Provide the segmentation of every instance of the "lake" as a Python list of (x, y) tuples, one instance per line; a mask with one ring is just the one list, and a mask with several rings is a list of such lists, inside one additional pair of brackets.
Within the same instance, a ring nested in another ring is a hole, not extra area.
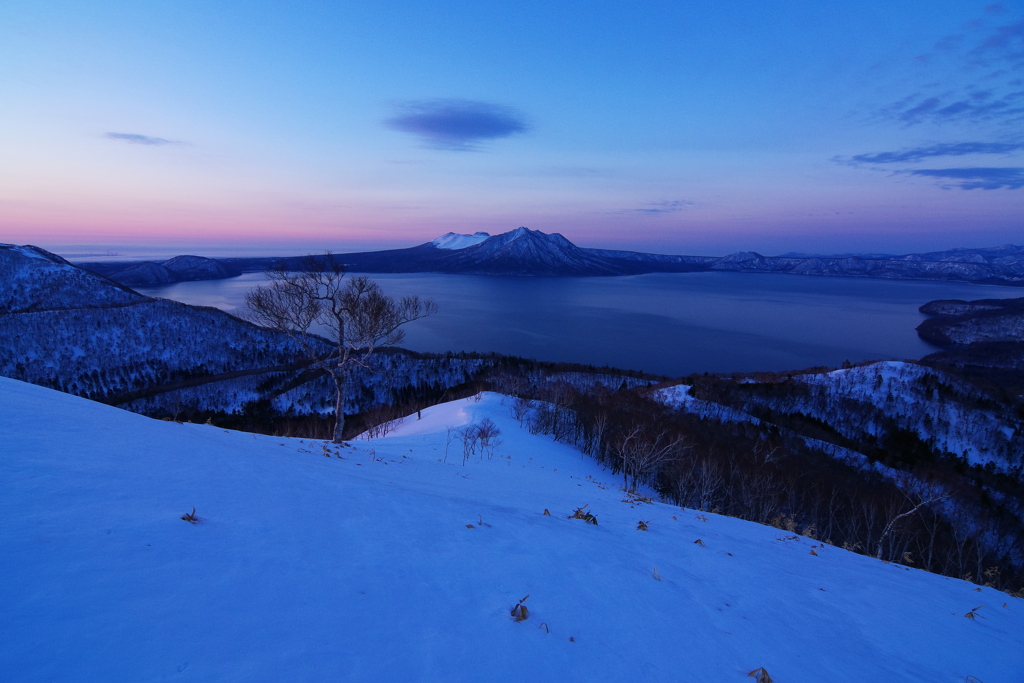
[[(424, 274), (371, 274), (390, 296), (416, 295), (435, 298), (440, 308), (439, 314), (407, 325), (406, 348), (430, 352), (461, 351), (495, 352), (549, 361), (565, 361), (617, 367), (675, 376), (696, 372), (775, 371), (877, 359), (916, 359), (937, 350), (919, 339), (914, 329), (925, 317), (916, 309), (930, 300), (1024, 297), (1021, 288), (936, 282), (705, 272), (592, 278), (541, 278)], [(142, 293), (195, 305), (213, 306), (236, 314), (244, 304), (244, 294), (265, 279), (262, 274), (247, 274), (227, 280), (191, 282), (136, 290)]]

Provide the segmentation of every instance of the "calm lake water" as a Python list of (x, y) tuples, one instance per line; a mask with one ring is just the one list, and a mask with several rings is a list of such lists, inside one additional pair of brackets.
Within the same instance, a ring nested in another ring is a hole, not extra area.
[[(416, 295), (435, 298), (441, 310), (437, 315), (408, 325), (404, 347), (422, 352), (467, 351), (494, 352), (550, 361), (566, 361), (633, 369), (674, 376), (696, 372), (775, 371), (876, 359), (917, 359), (936, 349), (917, 338), (915, 328), (925, 317), (916, 309), (928, 301), (942, 298), (969, 299), (1023, 297), (1021, 288), (929, 282), (732, 273), (689, 273), (597, 278), (533, 278), (424, 274), (372, 274), (391, 296)], [(236, 314), (243, 305), (245, 292), (264, 281), (263, 274), (248, 274), (228, 280), (192, 282), (153, 288), (136, 288), (142, 293), (197, 305), (213, 306)]]

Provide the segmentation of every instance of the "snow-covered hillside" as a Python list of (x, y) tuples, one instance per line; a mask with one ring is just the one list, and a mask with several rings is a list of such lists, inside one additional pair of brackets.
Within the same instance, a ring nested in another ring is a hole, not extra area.
[(991, 342), (1005, 342), (1024, 343), (1024, 298), (1012, 298), (1004, 300), (980, 300), (971, 302), (943, 300), (932, 302), (921, 307), (921, 312), (939, 316), (925, 321), (917, 328), (919, 336), (932, 343), (941, 346)]
[[(940, 371), (911, 363), (888, 361), (824, 373), (798, 376), (796, 380), (817, 388), (817, 397), (834, 396), (872, 406), (903, 429), (909, 429), (941, 452), (962, 456), (970, 464), (991, 465), (1001, 471), (1020, 471), (1024, 465), (1024, 424), (1018, 417), (1005, 414), (1000, 406), (990, 407), (983, 402), (981, 392), (965, 382)], [(857, 420), (854, 414), (848, 416), (847, 425), (836, 419), (836, 430), (855, 438), (862, 433), (880, 436), (884, 429), (877, 418)], [(830, 414), (827, 401), (778, 407), (790, 411), (801, 409), (819, 419), (827, 420), (839, 412), (834, 406)], [(964, 407), (972, 398), (977, 403), (968, 409)]]
[(758, 382), (753, 380), (740, 381), (721, 395), (699, 386), (697, 394), (714, 396), (717, 400), (701, 400), (689, 386), (670, 387), (654, 394), (657, 399), (681, 410), (720, 421), (768, 420), (785, 416), (809, 417), (829, 426), (833, 433), (862, 444), (877, 443), (895, 430), (908, 430), (936, 453), (960, 457), (968, 464), (984, 466), (1019, 476), (1024, 468), (1024, 421), (1007, 410), (1005, 405), (994, 404), (976, 387), (943, 371), (909, 362), (883, 361), (852, 368), (816, 373), (798, 374), (783, 381)]
[(301, 358), (297, 344), (285, 335), (260, 328), (213, 308), (193, 307), (167, 300), (149, 298), (99, 275), (78, 268), (38, 247), (0, 246), (0, 349), (0, 375), (98, 398), (106, 398), (187, 378), (236, 371), (250, 371), (292, 363)]
[[(201, 412), (241, 412), (248, 403), (265, 400), (281, 415), (333, 414), (334, 392), (332, 381), (324, 375), (311, 379), (300, 377), (298, 372), (267, 372), (152, 393), (117, 405), (131, 411), (149, 415), (172, 415), (184, 408)], [(492, 361), (478, 358), (442, 357), (421, 359), (401, 351), (390, 353), (376, 353), (370, 360), (366, 368), (354, 366), (349, 369), (344, 410), (351, 415), (378, 406), (392, 405), (401, 390), (423, 390), (432, 387), (439, 391), (468, 381), (476, 374), (492, 365)]]
[(236, 371), (254, 371), (293, 362), (301, 358), (297, 345), (285, 336), (244, 322), (216, 309), (192, 307), (168, 300), (147, 299), (134, 306), (100, 309), (83, 307), (57, 311), (26, 312), (0, 316), (0, 344), (7, 352), (0, 360), (0, 374), (96, 398), (105, 398), (187, 378)]
[[(1024, 601), (987, 588), (872, 559), (776, 529), (640, 500), (619, 490), (616, 477), (569, 447), (523, 430), (497, 394), (431, 407), (382, 438), (326, 450), (323, 443), (228, 432), (209, 426), (157, 421), (13, 380), (0, 379), (0, 552), (5, 572), (0, 587), (0, 679), (7, 681), (629, 681), (749, 681), (748, 673), (764, 666), (776, 683), (832, 681), (1017, 681), (1024, 670)], [(503, 441), (489, 457), (478, 452), (467, 458), (452, 429), (492, 419)], [(597, 517), (597, 526), (566, 517), (583, 505)], [(529, 618), (517, 624), (509, 612), (526, 595)], [(198, 524), (180, 519), (195, 506)]]
[(11, 313), (60, 310), (68, 307), (89, 308), (124, 306), (147, 302), (147, 298), (111, 281), (75, 267), (60, 257), (37, 247), (0, 244), (0, 315)]

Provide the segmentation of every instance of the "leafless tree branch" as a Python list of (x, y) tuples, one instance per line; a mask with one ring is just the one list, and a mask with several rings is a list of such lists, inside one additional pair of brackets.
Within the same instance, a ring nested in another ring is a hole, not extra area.
[[(299, 345), (304, 355), (332, 378), (335, 388), (335, 419), (334, 442), (341, 442), (344, 425), (344, 404), (346, 373), (350, 365), (369, 366), (369, 360), (377, 348), (400, 343), (404, 338), (403, 325), (437, 312), (437, 306), (432, 300), (411, 296), (397, 300), (384, 294), (378, 284), (364, 276), (346, 277), (344, 266), (329, 250), (322, 256), (306, 256), (300, 263), (298, 270), (290, 271), (281, 266), (266, 271), (267, 284), (258, 286), (246, 295), (247, 316), (252, 322), (285, 333)], [(315, 326), (326, 331), (335, 351), (327, 354), (319, 352), (311, 330)]]

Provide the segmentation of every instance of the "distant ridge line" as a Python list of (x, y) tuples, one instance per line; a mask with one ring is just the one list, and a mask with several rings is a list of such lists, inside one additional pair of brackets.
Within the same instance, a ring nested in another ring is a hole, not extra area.
[[(1024, 247), (1011, 244), (987, 248), (960, 248), (937, 252), (891, 256), (876, 254), (829, 256), (766, 256), (754, 251), (740, 251), (722, 257), (660, 254), (578, 247), (559, 233), (547, 233), (523, 227), (493, 236), (481, 232), (471, 235), (448, 233), (435, 240), (409, 248), (337, 254), (350, 271), (370, 273), (423, 273), (557, 277), (582, 277), (713, 271), (913, 280), (940, 280), (1016, 286), (1024, 286)], [(297, 268), (302, 256), (207, 259), (191, 255), (186, 262), (195, 265), (172, 281), (224, 278), (247, 272), (259, 272), (271, 267)], [(168, 283), (160, 269), (185, 259), (177, 257), (163, 262), (96, 262), (79, 264), (84, 268), (131, 286), (153, 286)], [(149, 272), (155, 281), (144, 281)]]

